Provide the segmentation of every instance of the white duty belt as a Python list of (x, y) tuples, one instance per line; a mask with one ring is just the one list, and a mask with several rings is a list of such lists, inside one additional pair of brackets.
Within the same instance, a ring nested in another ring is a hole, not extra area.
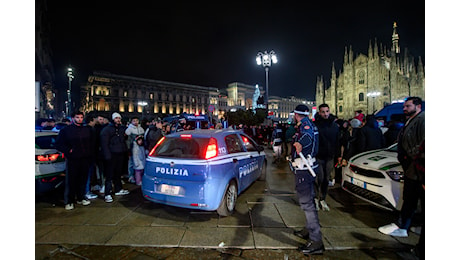
[(300, 157), (290, 161), (291, 166), (295, 172), (295, 170), (308, 170), (313, 177), (316, 177), (316, 175), (313, 169), (314, 162), (316, 162), (316, 159), (311, 157), (311, 156), (309, 153), (306, 158), (302, 153), (299, 153)]

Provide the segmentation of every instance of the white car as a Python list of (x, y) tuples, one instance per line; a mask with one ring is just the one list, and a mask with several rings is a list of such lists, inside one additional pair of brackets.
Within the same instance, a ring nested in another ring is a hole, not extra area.
[(381, 208), (389, 210), (400, 210), (402, 206), (403, 182), (403, 171), (402, 167), (397, 159), (397, 144), (394, 144), (389, 147), (384, 149), (370, 151), (358, 154), (349, 159), (347, 166), (342, 169), (342, 189)]
[(66, 167), (66, 163), (63, 154), (55, 149), (56, 140), (59, 132), (51, 131), (35, 131), (35, 177), (36, 193), (41, 193), (53, 190), (64, 185)]

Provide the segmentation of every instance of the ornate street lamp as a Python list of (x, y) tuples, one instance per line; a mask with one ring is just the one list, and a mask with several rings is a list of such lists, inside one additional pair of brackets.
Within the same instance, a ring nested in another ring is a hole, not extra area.
[(264, 51), (264, 53), (260, 52), (257, 55), (256, 59), (257, 65), (261, 65), (265, 68), (266, 76), (266, 82), (267, 104), (267, 111), (269, 108), (269, 95), (268, 78), (269, 68), (271, 67), (272, 63), (275, 64), (278, 62), (277, 57), (274, 51), (273, 50), (268, 53), (267, 51)]
[(374, 91), (374, 92), (367, 93), (367, 97), (372, 97), (373, 99), (373, 108), (372, 113), (376, 112), (375, 111), (375, 99), (378, 95), (379, 97), (381, 93), (379, 92)]
[(72, 104), (71, 99), (71, 83), (74, 77), (73, 72), (72, 66), (71, 68), (70, 65), (67, 69), (68, 84), (69, 84), (67, 92), (68, 99), (67, 106), (67, 116), (70, 116), (71, 112), (72, 114), (71, 108)]

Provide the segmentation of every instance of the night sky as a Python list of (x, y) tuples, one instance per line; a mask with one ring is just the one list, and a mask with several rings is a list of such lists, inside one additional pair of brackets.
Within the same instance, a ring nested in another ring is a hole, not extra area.
[(57, 86), (62, 89), (67, 87), (66, 67), (70, 64), (75, 68), (75, 84), (84, 84), (92, 70), (102, 70), (117, 74), (174, 82), (222, 88), (235, 81), (253, 85), (257, 84), (265, 86), (265, 73), (263, 68), (257, 65), (255, 60), (257, 52), (274, 50), (277, 54), (279, 62), (271, 67), (269, 74), (269, 94), (286, 97), (292, 95), (310, 100), (315, 100), (316, 78), (322, 75), (327, 84), (330, 82), (332, 62), (338, 72), (342, 67), (345, 47), (351, 45), (356, 57), (359, 52), (367, 55), (370, 39), (390, 48), (393, 22), (397, 22), (401, 50), (407, 47), (417, 62), (419, 55), (425, 63), (425, 8), (422, 1), (392, 1), (345, 1), (337, 2), (323, 1), (313, 4), (309, 1), (243, 1), (236, 3), (232, 1), (77, 1), (71, 3), (67, 1), (48, 1), (48, 17), (50, 24), (51, 43)]

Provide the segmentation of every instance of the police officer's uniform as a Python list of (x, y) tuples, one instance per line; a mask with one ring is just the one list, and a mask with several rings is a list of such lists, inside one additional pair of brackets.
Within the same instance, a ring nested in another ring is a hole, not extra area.
[[(308, 234), (311, 241), (307, 241), (307, 244), (299, 249), (306, 254), (313, 253), (321, 253), (324, 249), (317, 211), (314, 201), (315, 195), (314, 184), (315, 186), (315, 177), (306, 169), (295, 169), (295, 173), (296, 189), (301, 209), (305, 212), (306, 218), (306, 230), (308, 230)], [(316, 126), (312, 123), (308, 117), (308, 107), (304, 105), (298, 105), (294, 111), (294, 113), (300, 114), (306, 116), (301, 120), (301, 124), (299, 127), (299, 132), (295, 137), (294, 142), (299, 142), (302, 146), (302, 153), (306, 158), (309, 154), (313, 159), (311, 167), (316, 174), (319, 166), (314, 158), (318, 152), (319, 140), (319, 134)], [(292, 155), (293, 160), (300, 157), (297, 153), (295, 148)]]

